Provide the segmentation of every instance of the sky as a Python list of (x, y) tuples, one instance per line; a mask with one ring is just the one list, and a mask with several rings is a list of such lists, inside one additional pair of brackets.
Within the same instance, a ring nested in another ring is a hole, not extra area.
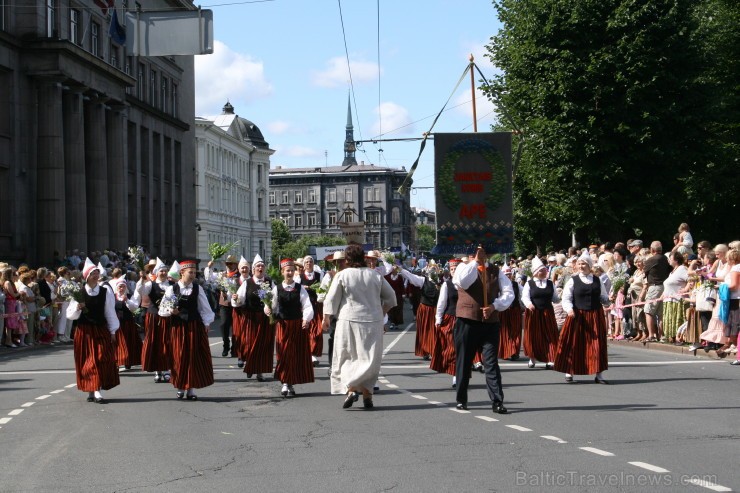
[[(210, 117), (220, 114), (227, 100), (234, 106), (236, 114), (257, 124), (275, 153), (271, 158), (271, 167), (311, 167), (342, 164), (348, 99), (351, 89), (342, 25), (343, 18), (354, 93), (351, 99), (355, 140), (386, 138), (421, 137), (451, 95), (448, 107), (434, 127), (433, 132), (472, 132), (471, 88), (469, 75), (453, 95), (453, 89), (467, 66), (470, 53), (485, 76), (490, 78), (496, 70), (486, 56), (485, 46), (500, 27), (491, 0), (277, 0), (248, 3), (237, 0), (207, 0), (200, 7), (214, 12), (214, 54), (195, 56), (195, 116)], [(363, 143), (356, 155), (358, 162), (409, 170), (419, 151), (420, 141)], [(433, 148), (430, 141), (415, 172), (410, 205), (435, 210)], [(478, 131), (488, 131), (495, 120), (494, 107), (479, 91), (476, 96)]]

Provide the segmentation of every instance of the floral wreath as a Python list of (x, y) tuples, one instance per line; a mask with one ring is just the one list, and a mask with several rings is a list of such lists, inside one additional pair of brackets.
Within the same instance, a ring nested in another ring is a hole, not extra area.
[(456, 166), (460, 158), (465, 155), (475, 153), (482, 155), (486, 160), (494, 177), (502, 177), (504, 180), (491, 180), (489, 184), (489, 192), (485, 202), (486, 206), (492, 210), (498, 209), (503, 200), (508, 184), (508, 179), (501, 153), (489, 143), (479, 139), (468, 139), (457, 143), (450, 147), (444, 157), (439, 173), (437, 186), (444, 202), (452, 211), (460, 207), (461, 200), (456, 188), (454, 178)]

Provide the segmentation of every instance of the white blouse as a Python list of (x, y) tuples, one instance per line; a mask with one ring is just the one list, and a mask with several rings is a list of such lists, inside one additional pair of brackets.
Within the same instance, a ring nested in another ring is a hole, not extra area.
[[(523, 304), (528, 308), (533, 305), (531, 301), (530, 288), (529, 282), (526, 282), (523, 288), (521, 298)], [(533, 280), (538, 288), (545, 288), (547, 284), (547, 279), (541, 280), (536, 278), (531, 280)], [(553, 293), (551, 301), (552, 303), (556, 303), (561, 302), (553, 282)]]
[[(106, 293), (106, 298), (104, 310), (105, 317), (110, 333), (113, 334), (118, 330), (120, 323), (115, 312), (115, 299), (112, 290), (98, 285), (91, 289), (86, 282), (83, 286), (88, 295), (93, 297), (99, 295), (101, 289), (105, 289)], [(81, 317), (82, 312), (77, 301), (71, 301), (66, 311), (67, 320), (77, 320)]]
[[(282, 285), (283, 289), (287, 291), (291, 291), (295, 289), (300, 289), (300, 300), (302, 307), (302, 318), (303, 322), (312, 320), (314, 316), (314, 312), (307, 292), (304, 286), (299, 283), (286, 284), (283, 280)], [(273, 285), (272, 294), (273, 292), (272, 303), (272, 310), (273, 314), (277, 310), (278, 302), (278, 290), (277, 285)], [(265, 306), (265, 311), (268, 309)]]
[[(686, 286), (688, 279), (688, 272), (686, 266), (681, 265), (673, 270), (663, 284), (664, 287), (663, 296), (667, 297), (676, 295), (678, 292)], [(680, 297), (675, 296), (676, 301)]]
[[(573, 299), (574, 281), (572, 276), (566, 284), (562, 294), (562, 308), (567, 313), (571, 312), (574, 308), (573, 303)], [(608, 294), (603, 282), (600, 287), (600, 302), (605, 306), (609, 304)], [(593, 274), (584, 275), (580, 273), (577, 275), (584, 284), (593, 284)]]
[[(447, 306), (448, 290), (448, 286), (447, 282), (443, 282), (440, 289), (440, 292), (436, 308), (435, 319), (435, 325), (441, 325), (445, 310), (446, 310)], [(457, 289), (457, 287), (453, 285), (454, 288)]]
[[(232, 297), (231, 302), (232, 307), (239, 307), (244, 306), (246, 302), (247, 280), (243, 280), (237, 291), (237, 298), (235, 301)], [(258, 278), (252, 275), (252, 280), (259, 286), (265, 281), (264, 277), (262, 278)], [(273, 285), (271, 282), (271, 286)]]

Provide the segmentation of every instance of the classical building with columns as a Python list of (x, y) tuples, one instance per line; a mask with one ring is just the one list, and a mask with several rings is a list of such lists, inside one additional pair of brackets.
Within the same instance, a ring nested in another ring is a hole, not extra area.
[(271, 257), (271, 226), (267, 208), (267, 197), (269, 182), (270, 156), (274, 153), (255, 124), (237, 115), (232, 105), (227, 102), (221, 115), (207, 118), (196, 117), (195, 121), (197, 210), (196, 217), (197, 243), (197, 256), (204, 261), (209, 260), (208, 245), (214, 242), (223, 243), (239, 241), (234, 253), (242, 255), (251, 262), (255, 254), (260, 254), (265, 260)]
[[(0, 184), (0, 259), (37, 265), (50, 264), (55, 253), (75, 249), (88, 252), (111, 248), (122, 250), (137, 243), (163, 258), (195, 256), (194, 143), (194, 56), (150, 57), (131, 57), (108, 36), (112, 10), (99, 7), (108, 3), (90, 0), (31, 0), (10, 2), (0, 0)], [(146, 9), (196, 9), (189, 0), (147, 0)], [(136, 2), (117, 2), (121, 18), (125, 9), (134, 9)]]

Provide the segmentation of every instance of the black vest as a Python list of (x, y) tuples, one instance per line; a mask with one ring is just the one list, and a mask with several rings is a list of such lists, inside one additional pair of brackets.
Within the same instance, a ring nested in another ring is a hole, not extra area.
[(313, 290), (307, 288), (311, 285), (320, 281), (318, 273), (314, 273), (314, 279), (310, 280), (306, 278), (304, 274), (300, 275), (301, 285), (305, 286), (311, 302), (315, 308), (317, 301), (317, 293)]
[(124, 321), (133, 320), (133, 315), (124, 301), (121, 301), (116, 298), (115, 303), (115, 308), (117, 316), (119, 320)]
[(85, 285), (82, 285), (81, 289), (83, 293), (86, 310), (83, 311), (79, 319), (79, 324), (102, 326), (107, 326), (107, 322), (105, 316), (105, 306), (107, 291), (103, 285), (99, 286), (99, 292), (97, 296), (90, 296), (87, 292)]
[(175, 295), (179, 296), (178, 305), (179, 314), (173, 317), (185, 322), (196, 321), (202, 322), (202, 320), (198, 310), (198, 305), (199, 285), (195, 283), (192, 284), (192, 290), (190, 295), (180, 295), (180, 287), (178, 282), (173, 285), (173, 291)]
[(554, 292), (554, 286), (551, 280), (546, 280), (546, 286), (543, 288), (538, 287), (535, 280), (533, 279), (528, 281), (530, 293), (530, 298), (533, 305), (540, 310), (544, 310), (548, 308), (552, 308), (552, 299)]
[(447, 286), (447, 303), (444, 314), (452, 316), (456, 316), (456, 309), (458, 298), (458, 292), (451, 280), (447, 279), (445, 282)]
[(593, 283), (589, 285), (581, 281), (579, 274), (572, 277), (573, 281), (573, 304), (576, 309), (590, 311), (600, 309), (601, 305), (600, 301), (601, 285), (600, 280), (597, 276), (593, 276)]
[(147, 307), (147, 312), (157, 314), (160, 301), (164, 295), (165, 291), (161, 288), (156, 280), (152, 282), (151, 290), (149, 296), (151, 302), (148, 308)]
[(439, 290), (435, 284), (430, 280), (425, 278), (424, 284), (421, 289), (421, 296), (420, 303), (426, 305), (436, 307), (439, 295)]
[(287, 291), (283, 288), (282, 283), (277, 284), (278, 300), (278, 312), (275, 317), (284, 320), (301, 320), (303, 315), (302, 312), (302, 305), (300, 301), (300, 284), (294, 284), (295, 288), (291, 291)]
[[(261, 288), (259, 284), (254, 281), (253, 277), (250, 277), (247, 282), (245, 301), (245, 306), (249, 312), (263, 312), (263, 301), (259, 298), (258, 292)], [(262, 283), (266, 282), (270, 283), (269, 277), (264, 277)]]

